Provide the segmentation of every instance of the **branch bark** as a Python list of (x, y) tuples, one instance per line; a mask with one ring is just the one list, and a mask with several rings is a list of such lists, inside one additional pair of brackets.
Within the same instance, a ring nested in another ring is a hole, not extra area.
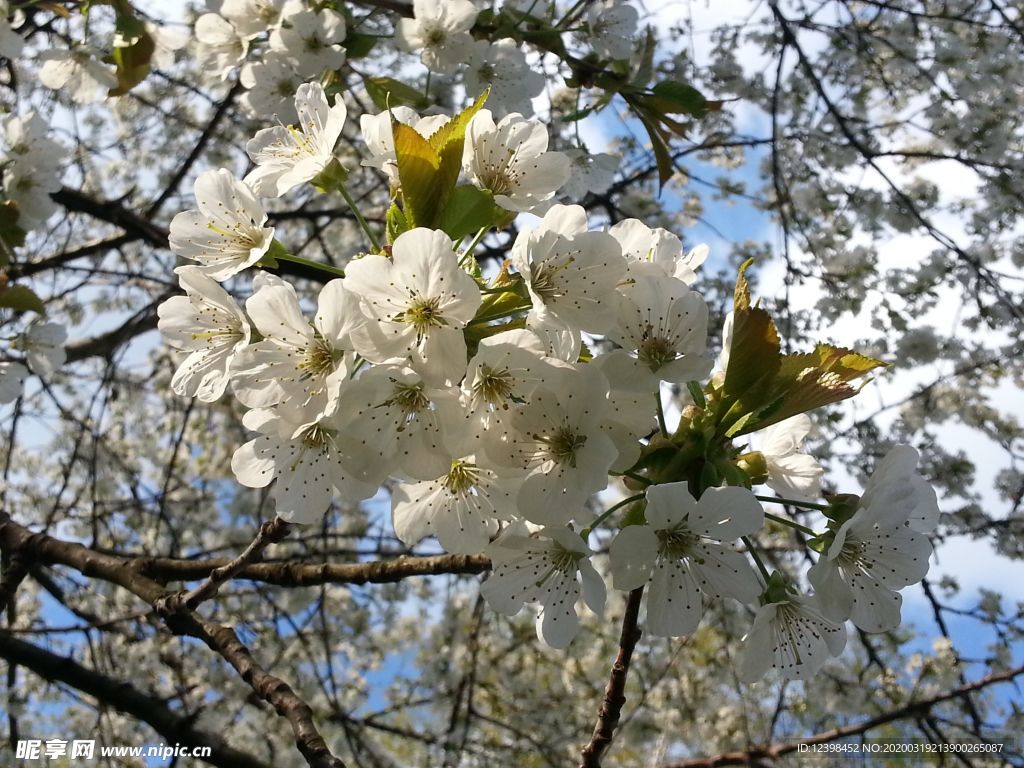
[(602, 759), (612, 741), (626, 698), (624, 694), (629, 667), (634, 649), (641, 636), (641, 631), (638, 627), (638, 616), (643, 593), (643, 586), (631, 591), (628, 597), (620, 636), (619, 649), (616, 659), (612, 667), (610, 677), (590, 741), (583, 748), (579, 768), (600, 768)]

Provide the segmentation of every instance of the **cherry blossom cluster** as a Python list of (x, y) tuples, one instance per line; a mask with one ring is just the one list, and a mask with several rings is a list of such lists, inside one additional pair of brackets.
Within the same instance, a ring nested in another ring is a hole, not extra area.
[[(747, 444), (740, 419), (725, 433), (711, 418), (713, 401), (728, 396), (750, 351), (742, 343), (715, 360), (708, 352), (708, 307), (693, 287), (708, 248), (685, 251), (677, 236), (634, 219), (592, 230), (583, 207), (554, 203), (571, 172), (568, 158), (548, 148), (545, 126), (513, 112), (500, 120), (477, 104), (466, 126), (460, 176), (505, 213), (470, 239), (426, 226), (397, 227), (382, 247), (367, 226), (370, 250), (351, 261), (321, 288), (311, 317), (294, 285), (269, 270), (294, 258), (276, 237), (260, 198), (275, 198), (304, 183), (343, 193), (347, 171), (334, 151), (347, 115), (341, 99), (331, 104), (319, 83), (300, 85), (293, 101), (297, 124), (263, 129), (246, 146), (255, 168), (241, 181), (224, 169), (204, 172), (195, 183), (196, 207), (172, 221), (170, 247), (193, 264), (176, 270), (184, 293), (159, 306), (160, 329), (171, 344), (188, 353), (171, 382), (176, 393), (212, 403), (229, 391), (246, 410), (242, 423), (254, 436), (235, 451), (231, 467), (241, 485), (272, 490), (278, 516), (296, 523), (317, 523), (335, 500), (356, 503), (389, 489), (395, 533), (410, 546), (431, 535), (450, 553), (491, 555), (494, 570), (481, 589), (494, 610), (513, 616), (527, 604), (536, 605), (538, 637), (553, 647), (565, 648), (580, 631), (579, 599), (601, 617), (608, 578), (618, 591), (647, 587), (647, 631), (658, 636), (692, 634), (710, 603), (730, 600), (756, 608), (741, 671), (751, 681), (773, 666), (789, 677), (806, 677), (844, 649), (847, 619), (866, 631), (892, 630), (900, 622), (900, 590), (925, 576), (938, 509), (934, 494), (916, 470), (916, 451), (898, 446), (876, 467), (863, 496), (833, 496), (820, 504), (822, 469), (799, 449), (812, 424), (802, 413), (771, 421)], [(402, 146), (395, 137), (409, 129), (425, 143), (460, 120), (398, 109), (362, 120), (363, 165), (379, 169), (412, 216), (412, 190), (402, 191)], [(803, 530), (819, 555), (809, 577), (816, 592), (809, 597), (791, 580), (766, 568), (754, 540), (769, 520)], [(499, 272), (486, 278), (475, 253), (488, 231), (519, 213), (534, 213), (537, 223), (520, 229)], [(821, 516), (822, 531), (765, 512), (752, 487), (759, 482)], [(661, 398), (666, 385), (691, 395), (671, 432)], [(251, 293), (241, 307), (223, 285), (251, 273)], [(742, 336), (751, 309), (738, 299), (731, 337)], [(819, 376), (823, 391), (835, 390), (841, 378), (832, 362)], [(793, 381), (814, 385), (811, 362)]]
[[(0, 127), (3, 149), (0, 159), (0, 209), (2, 213), (0, 224), (0, 268), (10, 265), (15, 248), (23, 244), (26, 233), (37, 228), (57, 210), (50, 193), (60, 190), (64, 150), (58, 142), (49, 137), (49, 126), (37, 112), (29, 111), (24, 114), (7, 116)], [(0, 350), (0, 404), (11, 402), (21, 395), (23, 383), (30, 371), (43, 378), (50, 378), (64, 362), (66, 331), (62, 325), (36, 317), (25, 325), (21, 332), (8, 339), (6, 349)], [(42, 303), (25, 285), (10, 284), (5, 273), (0, 290), (0, 307), (21, 312), (42, 312)], [(3, 22), (0, 26), (0, 56), (4, 51), (19, 50), (18, 38)]]

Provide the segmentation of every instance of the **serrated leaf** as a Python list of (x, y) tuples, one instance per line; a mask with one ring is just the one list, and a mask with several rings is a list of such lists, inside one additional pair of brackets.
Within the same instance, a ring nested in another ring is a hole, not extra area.
[(431, 104), (422, 92), (393, 78), (381, 76), (363, 78), (364, 86), (368, 94), (378, 109), (385, 110), (397, 106), (408, 106), (418, 109), (424, 109)]
[(413, 128), (398, 121), (392, 117), (392, 128), (405, 218), (410, 228), (420, 226), (430, 226), (436, 219), (439, 211), (436, 183), (441, 160), (437, 153), (427, 140)]
[(488, 191), (482, 190), (472, 185), (459, 185), (453, 190), (440, 216), (437, 227), (447, 233), (454, 241), (474, 233), (483, 228), (488, 228), (494, 225), (501, 213), (494, 203), (492, 194)]
[(0, 308), (10, 309), (19, 312), (31, 311), (41, 314), (45, 314), (45, 307), (41, 299), (30, 289), (21, 285), (14, 285), (0, 291)]
[(437, 205), (438, 211), (442, 211), (447, 203), (447, 199), (454, 189), (462, 168), (462, 164), (466, 130), (470, 121), (484, 105), (489, 94), (489, 89), (485, 89), (470, 107), (454, 116), (431, 135), (429, 141), (440, 159), (440, 163), (434, 192), (438, 196)]
[[(754, 386), (759, 380), (763, 385), (766, 375), (773, 378), (781, 364), (781, 347), (777, 330), (769, 314), (759, 307), (753, 307), (750, 303), (749, 287), (744, 273), (752, 262), (748, 260), (740, 269), (734, 295), (733, 329), (728, 363), (723, 388), (728, 401), (736, 400), (747, 403), (753, 398), (765, 394), (753, 391)], [(745, 412), (764, 404), (762, 400), (750, 406)]]

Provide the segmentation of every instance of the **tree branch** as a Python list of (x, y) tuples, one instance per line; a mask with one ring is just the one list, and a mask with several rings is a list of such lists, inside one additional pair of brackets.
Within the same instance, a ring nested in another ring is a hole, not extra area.
[(162, 699), (138, 691), (129, 681), (118, 680), (81, 665), (72, 659), (60, 656), (14, 637), (10, 633), (0, 630), (0, 656), (9, 662), (27, 668), (44, 680), (63, 683), (95, 698), (102, 704), (132, 716), (148, 724), (169, 743), (178, 743), (194, 747), (210, 747), (211, 753), (206, 760), (209, 764), (226, 768), (268, 768), (267, 764), (249, 754), (231, 747), (219, 735), (211, 734), (197, 728), (194, 722), (196, 715), (182, 715), (170, 709)]
[(751, 765), (760, 760), (773, 759), (799, 750), (802, 745), (810, 746), (832, 742), (844, 738), (860, 735), (879, 727), (898, 720), (921, 716), (937, 705), (969, 694), (999, 683), (1009, 682), (1024, 674), (1024, 665), (999, 673), (992, 674), (973, 682), (935, 696), (908, 703), (894, 710), (859, 723), (826, 731), (801, 739), (770, 746), (720, 754), (711, 757), (686, 760), (667, 765), (662, 768), (717, 768), (730, 765)]
[(619, 650), (613, 666), (591, 739), (583, 748), (579, 768), (600, 768), (603, 755), (610, 745), (626, 698), (624, 694), (629, 667), (634, 649), (641, 636), (641, 631), (638, 627), (638, 616), (643, 593), (643, 586), (631, 591), (628, 597), (620, 637)]

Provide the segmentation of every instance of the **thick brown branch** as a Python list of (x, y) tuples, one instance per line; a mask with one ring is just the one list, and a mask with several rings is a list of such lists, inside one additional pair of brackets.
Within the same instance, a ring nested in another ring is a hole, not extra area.
[[(287, 562), (249, 563), (235, 573), (234, 577), (287, 587), (312, 586), (332, 583), (343, 584), (391, 583), (410, 577), (449, 574), (478, 574), (490, 569), (491, 563), (486, 556), (441, 555), (426, 557), (400, 557), (395, 559), (349, 564)], [(163, 581), (190, 581), (207, 577), (214, 569), (228, 564), (229, 560), (217, 559), (203, 561), (171, 558), (137, 558), (125, 562), (138, 572), (151, 578)]]
[(931, 697), (911, 702), (886, 713), (855, 724), (819, 733), (806, 738), (759, 748), (725, 753), (709, 757), (681, 761), (664, 766), (664, 768), (716, 768), (720, 766), (756, 764), (760, 760), (772, 759), (798, 751), (801, 746), (809, 746), (827, 743), (854, 736), (858, 736), (881, 726), (900, 720), (919, 717), (937, 705), (969, 694), (999, 683), (1009, 682), (1024, 674), (1024, 665), (999, 673), (992, 674), (973, 682)]
[(288, 721), (292, 729), (297, 747), (311, 768), (346, 768), (345, 763), (333, 755), (314, 723), (312, 708), (298, 696), (287, 682), (269, 673), (258, 664), (249, 649), (241, 642), (232, 628), (203, 620), (195, 613), (184, 611), (165, 618), (167, 623), (174, 633), (188, 635), (201, 640), (230, 664), (257, 695), (272, 705), (277, 713)]
[(625, 687), (632, 655), (642, 631), (638, 628), (638, 616), (643, 593), (643, 586), (629, 593), (620, 636), (619, 650), (613, 666), (591, 739), (583, 748), (579, 768), (600, 768), (603, 756), (610, 745), (625, 701)]
[(148, 695), (134, 688), (130, 682), (113, 678), (81, 665), (72, 659), (63, 657), (16, 638), (7, 632), (0, 630), (0, 656), (9, 662), (28, 669), (45, 680), (66, 684), (98, 700), (100, 704), (130, 715), (148, 724), (169, 743), (176, 743), (196, 747), (209, 747), (212, 753), (204, 760), (212, 765), (227, 768), (267, 768), (267, 764), (249, 754), (229, 746), (219, 735), (211, 734), (196, 728), (193, 715), (182, 715), (169, 708), (162, 699)]

